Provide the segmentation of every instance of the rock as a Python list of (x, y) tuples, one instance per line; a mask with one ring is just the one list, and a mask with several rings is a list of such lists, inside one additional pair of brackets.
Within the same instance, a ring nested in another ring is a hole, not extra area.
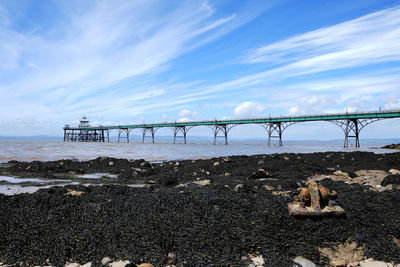
[(385, 186), (390, 184), (399, 185), (400, 185), (400, 174), (397, 174), (393, 175), (389, 175), (384, 178), (381, 183), (382, 186)]
[(214, 161), (213, 166), (217, 166), (221, 164), (219, 162), (215, 162)]
[(67, 267), (80, 267), (80, 264), (78, 263), (68, 263), (64, 266)]
[(260, 256), (254, 257), (251, 259), (256, 267), (263, 266), (264, 266), (265, 262), (262, 256), (263, 255), (258, 255)]
[(109, 264), (110, 267), (124, 267), (128, 264), (130, 263), (130, 262), (126, 260), (127, 261), (120, 261), (122, 260), (110, 263)]
[(388, 263), (381, 261), (370, 261), (368, 262), (360, 262), (359, 265), (361, 267), (394, 267), (394, 265), (390, 263)]
[(265, 161), (262, 160), (258, 161), (259, 166), (260, 165), (265, 163), (263, 162)]
[(71, 189), (66, 190), (68, 191), (65, 195), (79, 196), (83, 194), (85, 192), (73, 190)]
[(330, 264), (334, 267), (346, 267), (346, 260), (337, 260), (335, 261), (331, 261), (331, 262)]
[(236, 192), (238, 192), (242, 187), (243, 189), (243, 184), (239, 184), (235, 186), (233, 190)]
[(284, 160), (288, 161), (289, 159), (290, 161), (290, 158), (286, 156), (284, 156)]
[(336, 171), (333, 173), (333, 174), (337, 176), (344, 176), (349, 177), (349, 174), (340, 170)]
[(179, 166), (179, 164), (181, 163), (177, 162), (176, 161), (175, 166)]
[(83, 265), (80, 266), (82, 267), (91, 267), (92, 266), (92, 262), (89, 262)]
[(274, 187), (269, 185), (265, 185), (264, 187), (265, 189), (271, 191), (276, 189)]
[(226, 177), (232, 176), (230, 175), (232, 174), (228, 172), (224, 174)]
[(307, 259), (300, 256), (297, 256), (294, 260), (294, 262), (303, 267), (317, 267), (313, 262)]
[(105, 265), (111, 262), (112, 262), (111, 258), (107, 257), (104, 257), (101, 262), (104, 266)]
[(400, 174), (400, 170), (396, 169), (390, 169), (389, 172), (390, 173), (394, 175), (396, 174)]
[(201, 180), (193, 182), (193, 184), (199, 185), (202, 186), (210, 185), (210, 180), (208, 179), (204, 179), (206, 180)]
[(232, 160), (228, 157), (224, 157), (226, 158), (223, 158), (223, 162), (228, 163), (232, 162), (230, 161)]
[(400, 149), (400, 144), (389, 144), (391, 145), (387, 145), (380, 148), (387, 149)]
[(154, 267), (154, 265), (149, 263), (144, 263), (137, 265), (137, 267)]
[(146, 184), (155, 184), (157, 183), (153, 180), (150, 180), (146, 181)]
[(114, 163), (111, 161), (107, 164), (110, 166), (113, 166)]
[(197, 176), (197, 172), (193, 172), (193, 176)]
[(256, 179), (267, 178), (271, 177), (270, 173), (269, 172), (264, 170), (265, 169), (258, 169), (257, 171), (252, 173), (248, 178), (250, 180)]

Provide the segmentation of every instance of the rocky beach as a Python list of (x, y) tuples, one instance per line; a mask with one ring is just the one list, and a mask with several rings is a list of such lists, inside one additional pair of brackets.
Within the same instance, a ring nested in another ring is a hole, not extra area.
[[(291, 266), (314, 266), (304, 264), (315, 264), (319, 266), (379, 266), (374, 264), (400, 264), (400, 153), (380, 154), (365, 152), (327, 152), (325, 153), (254, 155), (152, 163), (142, 160), (132, 160), (103, 157), (87, 161), (64, 160), (44, 162), (35, 161), (27, 162), (12, 161), (0, 164), (0, 175), (20, 178), (38, 178), (52, 185), (34, 192), (11, 195), (0, 194), (0, 265), (37, 266), (80, 266), (133, 266), (148, 263), (158, 266)], [(287, 204), (298, 195), (300, 187), (305, 187), (308, 180), (313, 180), (339, 193), (336, 201), (345, 211), (345, 215), (338, 217), (296, 217), (288, 214)], [(28, 180), (20, 186), (43, 186), (32, 180)]]

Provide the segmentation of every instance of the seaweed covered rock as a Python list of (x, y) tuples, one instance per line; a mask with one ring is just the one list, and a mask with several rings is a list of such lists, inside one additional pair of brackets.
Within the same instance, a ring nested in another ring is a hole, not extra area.
[(393, 175), (389, 175), (384, 178), (381, 183), (382, 186), (386, 186), (390, 184), (396, 185), (400, 185), (400, 174), (397, 174)]

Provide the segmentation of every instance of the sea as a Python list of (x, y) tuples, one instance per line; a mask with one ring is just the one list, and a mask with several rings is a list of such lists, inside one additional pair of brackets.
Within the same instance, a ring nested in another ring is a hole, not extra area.
[(190, 141), (186, 144), (180, 143), (173, 144), (172, 140), (156, 140), (156, 143), (135, 141), (129, 143), (112, 141), (103, 143), (97, 142), (65, 142), (61, 139), (0, 139), (0, 162), (6, 162), (11, 160), (26, 161), (50, 161), (63, 159), (84, 160), (93, 159), (102, 156), (131, 159), (144, 159), (151, 162), (158, 162), (174, 160), (199, 159), (237, 155), (275, 154), (276, 153), (308, 153), (334, 151), (342, 151), (346, 152), (355, 151), (365, 151), (377, 153), (387, 153), (396, 152), (395, 150), (381, 149), (383, 145), (390, 144), (390, 142), (384, 140), (380, 141), (371, 141), (361, 140), (361, 148), (355, 148), (353, 144), (348, 148), (343, 148), (343, 141), (338, 140), (330, 141), (284, 141), (283, 147), (275, 143), (268, 147), (265, 140), (231, 140), (228, 145), (221, 143), (214, 145), (212, 140), (200, 140)]

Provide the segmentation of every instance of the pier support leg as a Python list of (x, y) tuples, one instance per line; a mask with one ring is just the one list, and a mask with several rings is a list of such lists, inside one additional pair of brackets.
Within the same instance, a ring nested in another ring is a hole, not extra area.
[[(176, 141), (177, 136), (178, 137), (182, 137), (184, 140), (184, 144), (188, 143), (187, 142), (187, 134), (188, 130), (192, 127), (186, 126), (177, 126), (172, 129), (173, 130), (174, 138), (173, 142), (175, 145)], [(180, 132), (182, 133), (182, 136), (178, 136), (179, 131)]]
[(149, 131), (150, 135), (151, 133), (152, 143), (155, 143), (155, 133), (158, 128), (150, 127), (146, 128), (143, 128), (142, 131), (142, 143), (144, 143), (146, 135)]
[[(210, 128), (213, 130), (214, 136), (214, 145), (216, 145), (218, 137), (221, 137), (225, 139), (225, 145), (228, 145), (228, 133), (231, 128), (235, 126), (233, 124), (232, 126), (223, 124), (224, 125), (214, 125)], [(223, 135), (222, 136), (218, 136), (218, 133), (221, 132), (222, 132)]]
[(358, 148), (360, 147), (359, 134), (359, 123), (357, 119), (347, 119), (346, 122), (345, 133), (344, 148), (348, 148), (349, 146), (349, 138), (355, 138), (355, 147)]
[[(271, 144), (271, 138), (279, 138), (279, 146), (283, 146), (282, 137), (282, 126), (280, 122), (278, 123), (272, 123), (268, 124), (267, 129), (268, 135), (268, 139), (267, 146), (270, 146)], [(273, 135), (273, 134), (275, 131), (277, 135)]]
[(272, 141), (271, 143), (272, 138), (277, 138), (279, 139), (278, 144), (279, 142), (279, 146), (283, 146), (282, 137), (282, 135), (285, 129), (294, 124), (296, 122), (273, 122), (275, 123), (259, 124), (260, 125), (267, 130), (268, 137), (267, 146), (271, 146)]
[(361, 119), (353, 119), (348, 118), (346, 119), (339, 120), (335, 120), (329, 121), (339, 126), (343, 130), (344, 134), (344, 148), (348, 148), (350, 143), (350, 138), (353, 138), (355, 141), (354, 146), (359, 149), (360, 145), (359, 134), (364, 127), (373, 122), (383, 119), (383, 118)]
[[(118, 138), (118, 142), (119, 142), (121, 141), (119, 140), (123, 138), (127, 140), (127, 143), (129, 143), (129, 137), (130, 129), (126, 128), (121, 128), (120, 130), (119, 128)], [(125, 136), (121, 136), (122, 133), (124, 133), (127, 135)]]

